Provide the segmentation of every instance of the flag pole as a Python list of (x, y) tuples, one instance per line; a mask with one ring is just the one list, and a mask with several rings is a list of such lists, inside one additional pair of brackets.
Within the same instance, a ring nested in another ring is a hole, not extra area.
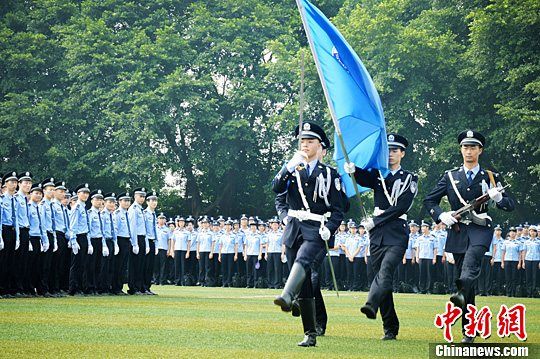
[[(338, 121), (337, 120), (334, 107), (329, 95), (328, 91), (320, 65), (320, 62), (317, 54), (315, 50), (311, 34), (305, 18), (303, 5), (300, 0), (296, 0), (296, 3), (299, 10), (302, 22), (315, 63), (322, 86), (326, 101), (328, 105), (337, 136), (339, 140), (344, 156), (346, 163), (350, 163), (350, 161), (343, 138)], [(349, 174), (352, 181), (356, 197), (358, 200), (364, 218), (368, 218), (365, 208), (362, 203), (362, 201), (356, 180), (353, 174)]]

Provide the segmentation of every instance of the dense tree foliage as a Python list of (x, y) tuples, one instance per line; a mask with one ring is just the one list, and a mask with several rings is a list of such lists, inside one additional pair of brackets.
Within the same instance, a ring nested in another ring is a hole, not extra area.
[[(271, 0), (219, 1), (140, 0), (136, 1), (4, 0), (0, 5), (0, 171), (31, 169), (38, 178), (52, 175), (66, 180), (73, 186), (84, 181), (111, 191), (142, 185), (163, 190), (162, 207), (170, 213), (253, 214), (270, 217), (274, 212), (269, 183), (294, 146), (290, 132), (297, 122), (301, 51), (306, 55), (306, 118), (323, 123), (329, 131), (333, 129), (294, 1)], [(540, 153), (538, 142), (540, 118), (540, 3), (534, 0), (448, 1), (432, 0), (314, 0), (333, 21), (367, 65), (381, 96), (389, 130), (402, 132), (414, 145), (403, 164), (420, 175), (420, 193), (411, 214), (423, 218), (421, 200), (445, 170), (461, 164), (455, 137), (463, 129), (474, 128), (484, 132), (489, 140), (480, 163), (505, 175), (519, 204), (515, 214), (495, 214), (498, 221), (538, 220)], [(358, 203), (351, 213), (358, 215)]]

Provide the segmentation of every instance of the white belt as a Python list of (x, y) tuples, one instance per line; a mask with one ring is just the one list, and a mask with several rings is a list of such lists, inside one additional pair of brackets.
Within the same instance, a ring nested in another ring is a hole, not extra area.
[[(379, 207), (375, 207), (373, 214), (375, 217), (380, 215), (384, 213), (384, 210), (379, 209)], [(407, 221), (407, 214), (404, 214), (399, 217), (398, 218), (402, 219), (406, 221)]]
[(288, 210), (288, 216), (296, 218), (300, 220), (300, 221), (309, 220), (315, 221), (323, 223), (330, 217), (331, 213), (329, 212), (326, 213), (322, 215), (317, 214), (302, 210)]

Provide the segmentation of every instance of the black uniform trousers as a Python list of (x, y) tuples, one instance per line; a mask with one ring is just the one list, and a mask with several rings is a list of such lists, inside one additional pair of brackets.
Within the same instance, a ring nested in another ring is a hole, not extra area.
[(199, 252), (199, 258), (198, 262), (199, 266), (199, 272), (198, 281), (201, 286), (209, 286), (214, 283), (210, 277), (212, 270), (212, 263), (210, 262), (209, 255), (210, 252)]
[(326, 309), (323, 297), (321, 290), (321, 269), (323, 268), (323, 264), (328, 261), (326, 254), (326, 250), (322, 250), (317, 254), (313, 263), (311, 266), (311, 278), (313, 293), (315, 300), (315, 312), (316, 322), (318, 326), (325, 330), (327, 326), (328, 318)]
[(456, 284), (457, 290), (462, 292), (465, 300), (465, 307), (463, 308), (462, 323), (462, 328), (468, 323), (468, 319), (466, 317), (467, 305), (470, 304), (475, 305), (475, 297), (477, 281), (480, 273), (481, 262), (487, 249), (488, 248), (477, 244), (476, 246), (469, 246), (465, 253), (455, 253), (453, 254), (455, 261), (457, 276)]
[(372, 260), (371, 255), (367, 256), (366, 255), (367, 261), (366, 265), (367, 271), (367, 284), (368, 290), (370, 289), (375, 276), (375, 273), (373, 268), (373, 264)]
[(449, 292), (456, 292), (455, 283), (457, 279), (457, 269), (455, 263), (451, 263), (447, 261), (445, 263), (446, 278), (447, 280), (446, 285), (448, 289)]
[(101, 263), (103, 258), (102, 253), (103, 249), (102, 238), (91, 238), (91, 244), (93, 248), (93, 252), (92, 255), (89, 255), (88, 262), (88, 292), (93, 293), (97, 292), (99, 288), (99, 282), (98, 282), (101, 269)]
[(114, 252), (114, 243), (113, 239), (108, 239), (104, 240), (110, 254), (101, 258), (101, 265), (99, 274), (98, 285), (98, 292), (102, 294), (108, 293), (112, 293), (112, 283), (114, 271), (114, 263), (115, 259)]
[(414, 272), (413, 274), (415, 264), (413, 264), (412, 259), (406, 259), (406, 260), (405, 264), (402, 264), (398, 266), (398, 273), (399, 281), (408, 284), (412, 286), (414, 283)]
[(509, 297), (515, 297), (516, 295), (517, 284), (519, 284), (519, 272), (517, 268), (518, 261), (504, 261), (504, 270), (506, 282), (506, 295)]
[(492, 272), (493, 283), (492, 284), (492, 293), (495, 295), (500, 295), (504, 292), (505, 278), (504, 270), (501, 266), (501, 262), (494, 262)]
[(69, 270), (71, 259), (71, 251), (68, 247), (68, 242), (66, 238), (65, 233), (60, 231), (56, 231), (57, 240), (58, 248), (57, 252), (55, 252), (53, 262), (55, 266), (54, 272), (55, 274), (53, 286), (54, 290), (57, 291), (61, 290), (64, 291), (68, 291), (69, 287)]
[(158, 254), (157, 258), (158, 266), (158, 273), (156, 283), (163, 285), (167, 284), (167, 278), (168, 274), (167, 267), (167, 250), (165, 249), (158, 249)]
[(187, 259), (186, 261), (185, 254), (186, 256), (186, 251), (180, 250), (175, 250), (174, 253), (175, 278), (174, 280), (175, 284), (179, 286), (181, 285), (185, 285), (184, 280), (186, 264)]
[(232, 286), (232, 280), (234, 268), (234, 253), (222, 253), (221, 257), (222, 271), (222, 286)]
[(432, 259), (425, 259), (419, 258), (419, 289), (421, 293), (426, 293), (430, 290), (431, 286), (431, 281), (433, 269)]
[(296, 262), (303, 266), (306, 273), (306, 277), (302, 285), (298, 298), (303, 299), (310, 299), (314, 298), (314, 294), (311, 275), (313, 265), (320, 255), (321, 251), (325, 251), (325, 246), (323, 241), (319, 238), (305, 238), (300, 234), (291, 247), (287, 247), (286, 250), (287, 261), (289, 265), (290, 270), (295, 262)]
[(249, 255), (247, 256), (246, 265), (246, 278), (247, 284), (246, 282), (247, 287), (255, 287), (259, 274), (259, 269), (256, 269), (256, 264), (258, 260), (258, 256), (256, 255)]
[(13, 294), (16, 292), (16, 275), (15, 256), (16, 234), (13, 226), (2, 226), (2, 235), (4, 243), (4, 249), (0, 253), (0, 295)]
[(27, 261), (25, 268), (25, 271), (23, 275), (24, 279), (23, 286), (27, 288), (26, 292), (33, 295), (36, 294), (36, 288), (39, 288), (40, 284), (40, 260), (41, 252), (40, 248), (41, 244), (41, 238), (36, 236), (30, 236), (29, 241), (34, 249), (28, 252)]
[(236, 272), (240, 279), (239, 282), (242, 286), (245, 284), (246, 270), (246, 261), (244, 260), (243, 253), (239, 251), (238, 255), (238, 259), (236, 263)]
[(145, 251), (143, 254), (146, 254), (144, 259), (143, 276), (143, 281), (144, 281), (143, 285), (144, 291), (150, 291), (151, 286), (154, 272), (154, 264), (156, 257), (155, 253), (156, 245), (156, 240), (150, 239), (148, 241), (150, 250), (147, 255)]
[(279, 289), (282, 285), (282, 270), (281, 253), (279, 252), (277, 253), (268, 253), (268, 261), (267, 259), (268, 267), (268, 282), (269, 288)]
[(115, 258), (113, 263), (113, 267), (112, 290), (113, 294), (117, 294), (121, 292), (124, 284), (127, 282), (125, 275), (128, 265), (128, 259), (132, 248), (129, 237), (122, 237), (118, 236), (117, 239), (117, 243), (119, 247), (119, 253)]
[(392, 245), (379, 245), (370, 243), (370, 256), (374, 274), (375, 275), (369, 291), (366, 303), (372, 306), (375, 312), (380, 309), (384, 329), (385, 333), (391, 333), (397, 335), (399, 331), (399, 321), (394, 306), (392, 290), (393, 290), (393, 278), (397, 265), (402, 261), (406, 248), (404, 247)]
[(533, 261), (525, 260), (526, 285), (527, 289), (527, 293), (528, 297), (534, 297), (537, 293), (536, 289), (539, 267), (538, 269), (539, 261)]
[(30, 289), (27, 284), (29, 283), (27, 278), (25, 278), (25, 274), (27, 273), (26, 268), (28, 266), (29, 246), (29, 228), (23, 228), (19, 228), (20, 236), (20, 244), (19, 248), (15, 253), (15, 264), (17, 268), (16, 271), (16, 291), (20, 293), (31, 293)]
[(189, 253), (189, 258), (186, 258), (184, 270), (184, 274), (189, 276), (192, 283), (191, 285), (194, 285), (197, 281), (199, 269), (198, 270), (199, 263), (196, 257), (196, 251), (194, 250), (190, 250)]
[[(338, 256), (330, 256), (335, 273), (334, 271), (334, 273), (336, 277), (336, 281), (338, 282), (338, 287), (340, 284), (340, 277), (338, 272), (339, 268), (340, 257)], [(327, 286), (329, 290), (334, 290), (333, 280), (332, 278), (331, 271), (329, 266), (327, 266), (327, 271), (326, 275), (327, 281)]]
[(88, 243), (87, 234), (85, 233), (83, 234), (79, 234), (76, 236), (76, 240), (80, 248), (77, 255), (72, 253), (71, 258), (70, 276), (69, 283), (69, 293), (73, 295), (73, 294), (87, 291), (88, 283), (87, 271), (88, 267)]
[(144, 235), (137, 235), (137, 242), (139, 249), (138, 254), (134, 254), (132, 250), (131, 250), (129, 258), (129, 262), (128, 291), (129, 294), (141, 293), (145, 291), (144, 286), (144, 274), (146, 251), (146, 244)]
[(42, 252), (41, 256), (41, 261), (40, 268), (41, 266), (40, 275), (40, 286), (37, 294), (45, 294), (53, 291), (50, 285), (51, 283), (51, 278), (53, 275), (51, 270), (53, 263), (54, 237), (51, 232), (47, 232), (47, 236), (49, 243), (49, 247), (46, 252)]
[(483, 258), (482, 258), (480, 275), (478, 281), (478, 293), (485, 296), (491, 292), (492, 280), (492, 272), (491, 261), (492, 257), (485, 254)]

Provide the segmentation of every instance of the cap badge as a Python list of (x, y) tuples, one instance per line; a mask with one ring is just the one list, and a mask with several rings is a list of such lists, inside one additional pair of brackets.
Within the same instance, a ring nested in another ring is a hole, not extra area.
[(471, 130), (467, 131), (467, 136), (468, 138), (472, 138), (474, 134), (473, 135), (473, 131), (469, 131)]
[(303, 126), (303, 130), (306, 131), (310, 131), (311, 129), (311, 127), (309, 123), (304, 123)]
[(395, 139), (394, 135), (389, 135), (388, 138), (389, 141), (394, 141)]

